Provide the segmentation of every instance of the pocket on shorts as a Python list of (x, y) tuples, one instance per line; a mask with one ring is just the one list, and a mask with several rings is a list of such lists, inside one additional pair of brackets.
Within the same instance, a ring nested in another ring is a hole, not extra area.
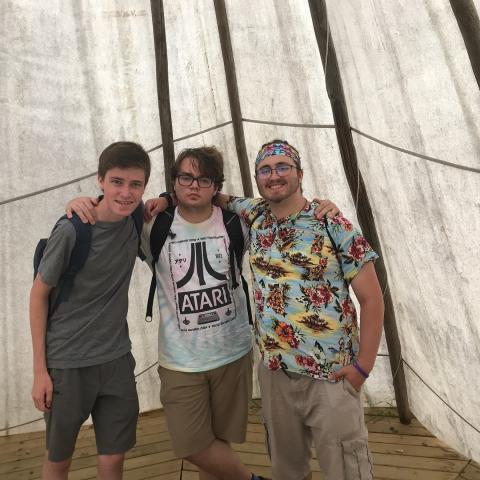
[(64, 369), (60, 369), (50, 368), (49, 367), (48, 372), (53, 384), (53, 395), (57, 395), (61, 393), (61, 388), (64, 378), (63, 380)]
[(368, 450), (368, 441), (363, 439), (355, 439), (355, 440), (342, 441), (342, 443), (345, 477), (346, 480), (373, 480), (372, 464), (369, 451)]
[(343, 384), (343, 388), (345, 392), (357, 399), (360, 397), (361, 392), (356, 390), (350, 382), (345, 378), (342, 379)]

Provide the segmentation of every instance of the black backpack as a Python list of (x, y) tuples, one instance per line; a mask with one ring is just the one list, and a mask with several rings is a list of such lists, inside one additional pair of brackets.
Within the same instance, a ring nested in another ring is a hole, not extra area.
[[(49, 307), (49, 315), (51, 315), (62, 302), (68, 300), (73, 287), (75, 276), (84, 266), (90, 250), (92, 233), (91, 224), (82, 222), (75, 212), (70, 220), (75, 228), (76, 237), (75, 244), (70, 257), (70, 261), (66, 269), (59, 280), (57, 287), (59, 291), (57, 298), (54, 305)], [(131, 215), (135, 225), (139, 241), (138, 248), (138, 255), (143, 259), (145, 258), (140, 249), (141, 232), (143, 227), (143, 202), (141, 202)], [(47, 238), (41, 238), (37, 244), (33, 259), (34, 274), (33, 279), (37, 274), (39, 265), (44, 253), (48, 240)], [(52, 231), (53, 232), (61, 220), (68, 219), (65, 214), (56, 223)]]
[[(252, 324), (252, 318), (249, 293), (247, 283), (242, 274), (242, 262), (244, 250), (244, 237), (240, 219), (237, 214), (222, 209), (223, 222), (229, 238), (229, 265), (234, 289), (239, 286), (235, 273), (235, 261), (239, 271), (243, 289), (246, 297), (249, 323)], [(156, 289), (156, 277), (155, 266), (157, 262), (162, 248), (168, 236), (174, 235), (170, 230), (174, 217), (175, 207), (169, 207), (155, 217), (150, 236), (150, 249), (152, 256), (152, 265), (153, 273), (148, 296), (146, 316), (146, 321), (150, 322), (152, 318), (153, 305)]]

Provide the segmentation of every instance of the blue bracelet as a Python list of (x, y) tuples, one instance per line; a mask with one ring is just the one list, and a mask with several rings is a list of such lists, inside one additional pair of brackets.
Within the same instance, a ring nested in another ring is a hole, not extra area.
[(369, 374), (363, 370), (357, 362), (356, 360), (352, 365), (353, 365), (356, 370), (366, 379), (369, 377)]

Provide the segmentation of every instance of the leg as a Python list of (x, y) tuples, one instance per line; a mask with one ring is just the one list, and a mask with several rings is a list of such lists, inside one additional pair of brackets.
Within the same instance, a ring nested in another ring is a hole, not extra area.
[(48, 451), (43, 462), (42, 473), (42, 478), (45, 480), (68, 480), (68, 473), (71, 462), (71, 458), (63, 461), (55, 462), (48, 460)]
[(345, 379), (337, 383), (332, 383), (316, 380), (308, 394), (308, 403), (312, 405), (311, 412), (307, 420), (313, 435), (318, 460), (324, 476), (325, 480), (373, 480), (372, 465), (368, 450), (368, 433), (364, 422), (361, 396)]
[(310, 431), (304, 423), (304, 413), (303, 401), (305, 396), (304, 389), (304, 381), (310, 381), (309, 377), (291, 374), (291, 378), (281, 371), (271, 371), (260, 362), (258, 370), (262, 399), (262, 411), (266, 432), (268, 452), (272, 463), (273, 480), (293, 480), (308, 479), (310, 475), (310, 467), (309, 463), (311, 456), (310, 450), (311, 442)]
[(87, 418), (96, 395), (96, 385), (88, 381), (84, 371), (92, 367), (73, 369), (50, 369), (50, 374), (53, 381), (54, 390), (51, 411), (45, 414), (47, 455), (43, 468), (43, 478), (48, 479), (66, 479), (74, 450), (77, 436), (81, 426)]
[(199, 470), (199, 480), (220, 480), (216, 477), (200, 469)]
[(248, 354), (233, 362), (211, 371), (208, 375), (209, 382), (212, 416), (212, 426), (215, 437), (228, 443), (244, 443), (247, 429), (249, 404), (252, 394), (252, 383), (253, 353), (251, 350)]
[(121, 480), (123, 474), (124, 454), (114, 454), (112, 455), (99, 455), (97, 460), (97, 464), (98, 480)]
[[(220, 419), (214, 410), (214, 406), (217, 402), (218, 390), (211, 385), (224, 374), (226, 366), (206, 372), (184, 372), (174, 371), (159, 367), (159, 372), (161, 383), (161, 400), (165, 413), (174, 451), (178, 457), (186, 458), (199, 467), (202, 480), (250, 480), (251, 474), (232, 451), (227, 441), (242, 441), (245, 433), (247, 418), (246, 413), (240, 429), (231, 428), (228, 421)], [(230, 437), (219, 440), (216, 428), (222, 421)], [(227, 406), (226, 416), (237, 417), (231, 413), (235, 410), (235, 403), (229, 404), (229, 398), (223, 398), (223, 404)], [(236, 382), (237, 376), (233, 375), (232, 385)]]
[(135, 362), (132, 355), (129, 353), (124, 356), (99, 366), (101, 382), (97, 398), (91, 412), (97, 444), (99, 476), (102, 479), (120, 479), (123, 466), (124, 453), (134, 446), (136, 441), (136, 430), (139, 408), (134, 372)]
[(198, 453), (188, 456), (187, 460), (198, 466), (201, 472), (200, 476), (201, 480), (250, 480), (251, 474), (231, 448), (229, 444), (217, 439), (212, 442), (210, 446)]

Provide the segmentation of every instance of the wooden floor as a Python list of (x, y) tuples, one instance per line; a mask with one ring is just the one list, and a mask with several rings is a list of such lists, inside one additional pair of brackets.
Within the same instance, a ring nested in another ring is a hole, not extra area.
[[(415, 419), (410, 426), (401, 425), (394, 409), (366, 408), (365, 413), (369, 433), (369, 442), (374, 462), (375, 479), (392, 480), (480, 480), (480, 465), (463, 457), (435, 438)], [(163, 480), (195, 480), (199, 477), (194, 466), (175, 457), (172, 451), (164, 416), (162, 410), (142, 414), (139, 423), (136, 447), (129, 452), (125, 465), (124, 480), (158, 479)], [(23, 480), (40, 478), (40, 470), (44, 449), (44, 432), (0, 437), (0, 480)], [(244, 463), (257, 474), (271, 476), (270, 464), (264, 445), (264, 432), (259, 413), (261, 401), (253, 400), (251, 407), (246, 444), (234, 446)], [(84, 427), (80, 433), (69, 479), (77, 480), (95, 478), (95, 449), (92, 427)], [(312, 460), (313, 480), (322, 479), (317, 463)]]

